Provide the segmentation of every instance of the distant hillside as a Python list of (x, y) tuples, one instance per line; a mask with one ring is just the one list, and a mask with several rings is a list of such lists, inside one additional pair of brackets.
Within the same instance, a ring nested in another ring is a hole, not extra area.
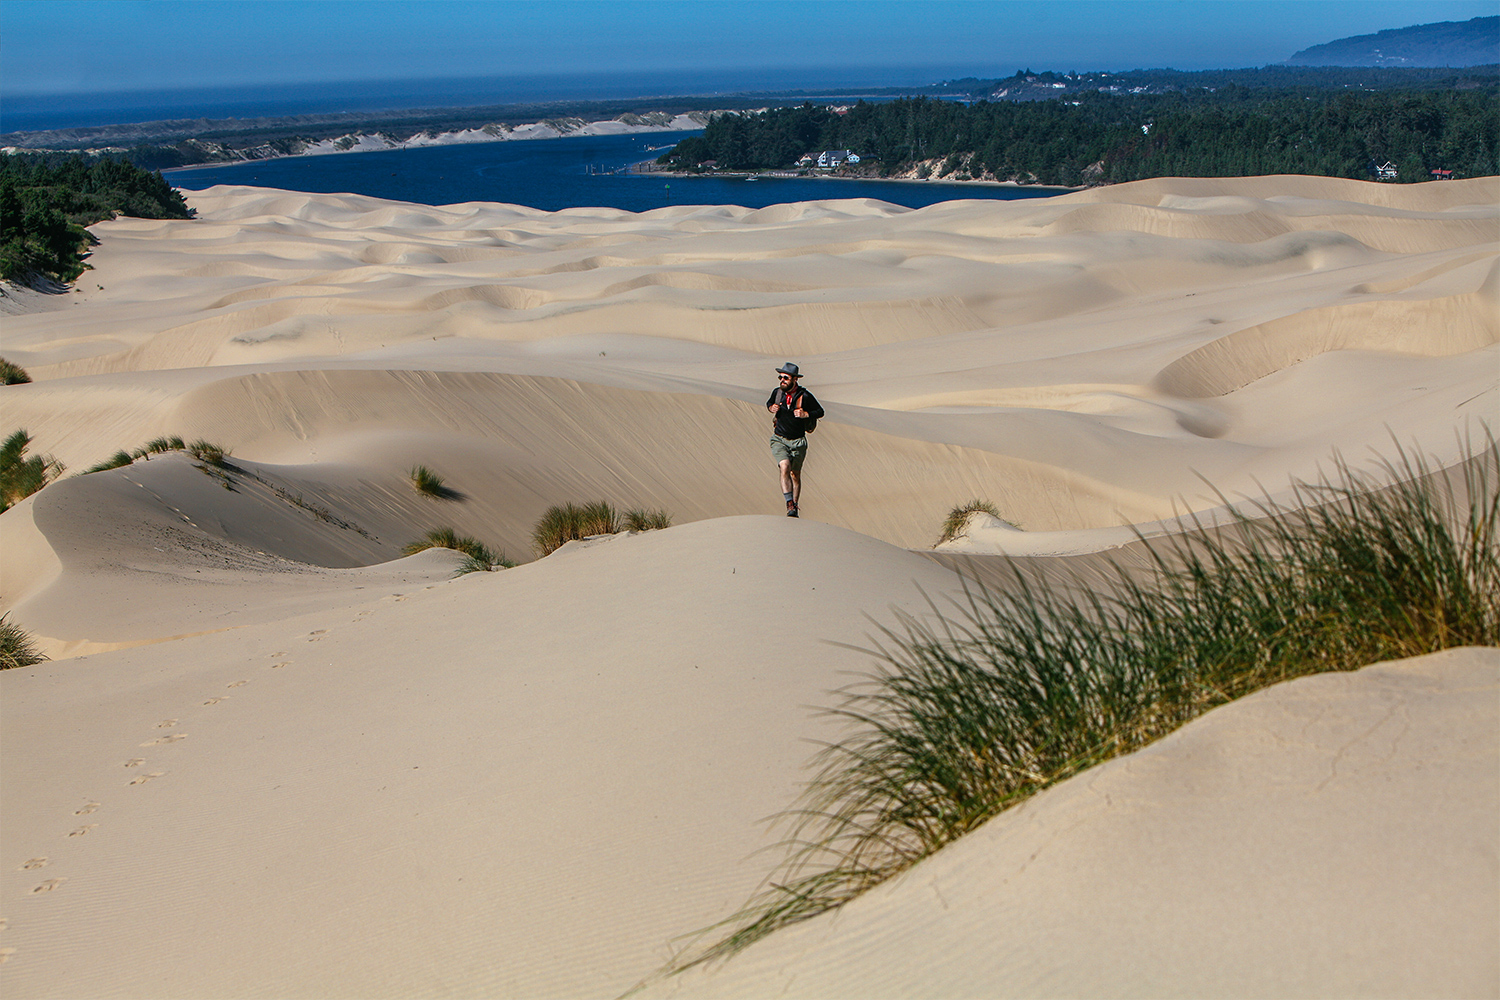
[(1500, 16), (1475, 17), (1467, 22), (1443, 22), (1382, 31), (1374, 34), (1350, 37), (1304, 49), (1286, 60), (1286, 65), (1307, 66), (1339, 66), (1462, 67), (1500, 63)]

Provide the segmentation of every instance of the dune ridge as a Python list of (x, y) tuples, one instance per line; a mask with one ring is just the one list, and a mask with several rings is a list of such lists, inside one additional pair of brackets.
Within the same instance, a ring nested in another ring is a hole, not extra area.
[[(7, 996), (618, 996), (652, 976), (692, 933), (731, 915), (774, 864), (763, 819), (793, 802), (811, 745), (838, 732), (816, 709), (872, 660), (858, 648), (899, 612), (926, 616), (1006, 556), (1084, 566), (1123, 546), (1318, 476), (1337, 454), (1364, 470), (1400, 446), (1450, 467), (1495, 424), (1500, 391), (1500, 179), (1394, 186), (1308, 177), (1153, 180), (1036, 200), (950, 202), (915, 211), (868, 200), (555, 213), (481, 202), (437, 207), (231, 186), (190, 194), (197, 220), (101, 222), (90, 270), (66, 296), (22, 297), (0, 331), (0, 352), (36, 380), (0, 389), (3, 422), (76, 471), (167, 434), (229, 449), (218, 469), (179, 451), (55, 483), (0, 515), (0, 611), (32, 632), (53, 661), (0, 674), (0, 986)], [(649, 985), (648, 995), (1498, 995), (1494, 650), (1464, 650), (1276, 688), (1209, 714), (1162, 743), (1061, 785), (838, 913), (777, 935), (724, 966)], [(801, 519), (783, 517), (763, 402), (788, 359), (828, 410), (811, 442)], [(578, 541), (536, 560), (529, 532), (549, 505), (597, 500), (671, 513), (673, 528)], [(401, 548), (438, 526), (474, 537), (524, 565), (457, 577), (458, 553)], [(951, 506), (987, 498), (1007, 521), (930, 549)], [(418, 463), (442, 475), (455, 498), (422, 496), (407, 478)], [(1225, 830), (1244, 851), (1224, 861)], [(1041, 936), (1085, 949), (1040, 949)]]

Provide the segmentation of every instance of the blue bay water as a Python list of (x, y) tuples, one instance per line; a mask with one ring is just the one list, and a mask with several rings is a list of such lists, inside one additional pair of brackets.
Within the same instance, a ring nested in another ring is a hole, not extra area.
[(1006, 200), (1052, 196), (1057, 190), (974, 184), (787, 178), (742, 179), (605, 173), (658, 156), (691, 132), (508, 141), (374, 152), (292, 157), (222, 166), (168, 171), (165, 177), (176, 187), (195, 191), (219, 184), (249, 185), (319, 193), (350, 193), (437, 206), (472, 201), (502, 202), (551, 211), (569, 208), (602, 207), (641, 212), (672, 205), (729, 204), (752, 208), (791, 202), (847, 198), (872, 198), (915, 209), (946, 200), (973, 198)]

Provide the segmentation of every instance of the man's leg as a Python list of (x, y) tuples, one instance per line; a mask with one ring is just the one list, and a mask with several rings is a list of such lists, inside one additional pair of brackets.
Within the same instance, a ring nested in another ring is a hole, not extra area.
[[(783, 476), (783, 492), (791, 491), (794, 506), (800, 502), (800, 492), (801, 480), (800, 471), (791, 470), (788, 463)], [(789, 482), (789, 486), (785, 484)]]

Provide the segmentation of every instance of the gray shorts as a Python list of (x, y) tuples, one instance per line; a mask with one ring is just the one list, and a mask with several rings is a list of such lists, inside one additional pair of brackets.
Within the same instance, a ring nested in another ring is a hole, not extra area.
[(770, 446), (773, 459), (778, 465), (783, 461), (789, 461), (791, 470), (795, 472), (800, 472), (804, 462), (807, 451), (808, 443), (805, 437), (790, 440), (773, 435), (770, 439)]

